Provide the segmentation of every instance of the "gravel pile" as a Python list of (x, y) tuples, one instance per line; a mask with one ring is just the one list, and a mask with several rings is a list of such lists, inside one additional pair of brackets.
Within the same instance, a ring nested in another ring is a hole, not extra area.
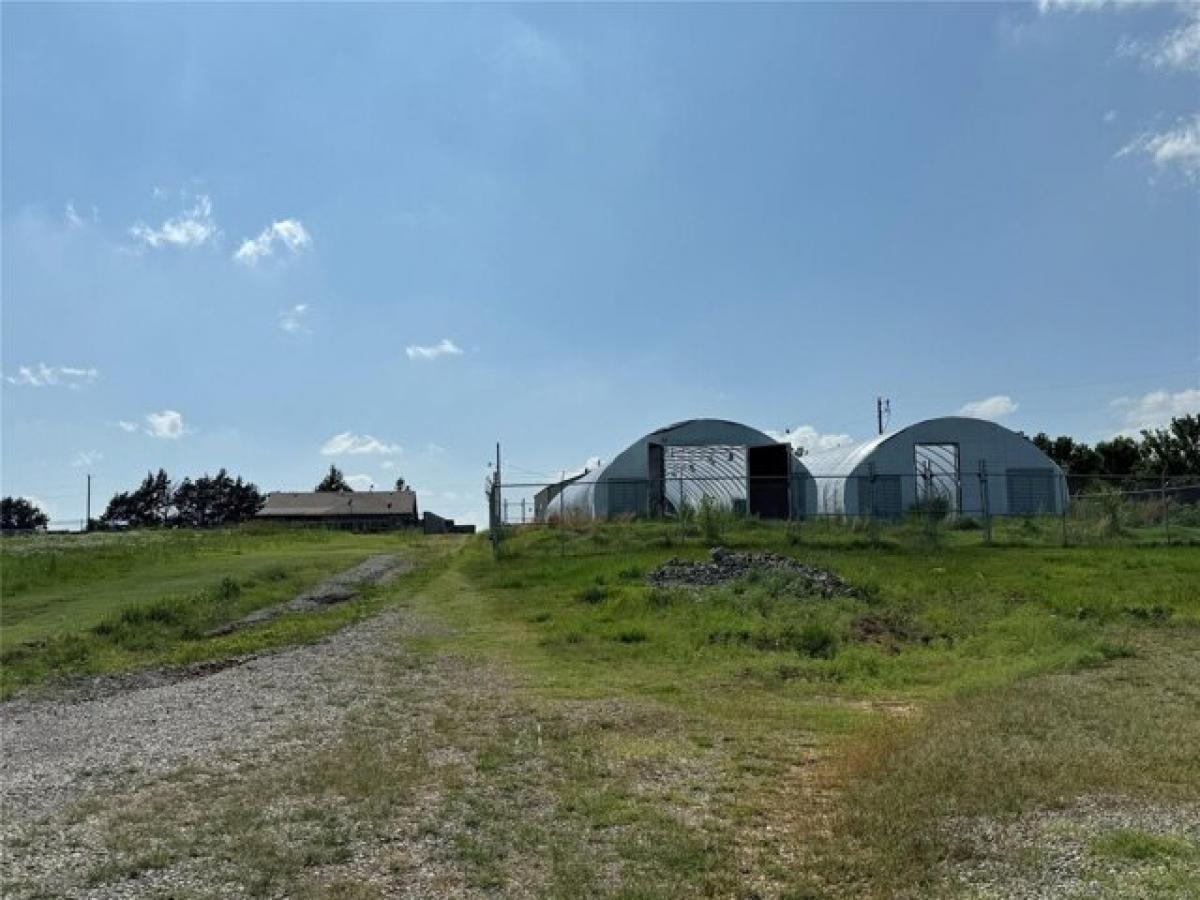
[(711, 549), (709, 562), (700, 562), (672, 557), (646, 577), (650, 584), (662, 587), (684, 586), (701, 587), (717, 586), (741, 579), (752, 573), (773, 573), (784, 574), (800, 583), (807, 593), (817, 594), (827, 598), (849, 596), (857, 596), (857, 591), (834, 572), (805, 564), (791, 558), (768, 552), (737, 552), (721, 547)]

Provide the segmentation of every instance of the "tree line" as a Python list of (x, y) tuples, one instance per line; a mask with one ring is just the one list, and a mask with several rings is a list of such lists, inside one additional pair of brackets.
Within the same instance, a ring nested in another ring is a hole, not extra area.
[(256, 485), (239, 477), (233, 478), (223, 467), (214, 475), (205, 474), (194, 480), (188, 477), (177, 483), (173, 482), (163, 468), (156, 473), (148, 473), (135, 490), (115, 494), (96, 523), (103, 528), (161, 527), (208, 528), (234, 524), (251, 519), (261, 508), (266, 499)]
[(1164, 476), (1200, 475), (1200, 415), (1190, 414), (1173, 418), (1166, 428), (1143, 429), (1138, 438), (1123, 435), (1091, 445), (1064, 435), (1053, 438), (1043, 432), (1031, 437), (1032, 442), (1072, 477), (1072, 490), (1083, 489), (1090, 482), (1101, 482), (1105, 477), (1158, 479)]

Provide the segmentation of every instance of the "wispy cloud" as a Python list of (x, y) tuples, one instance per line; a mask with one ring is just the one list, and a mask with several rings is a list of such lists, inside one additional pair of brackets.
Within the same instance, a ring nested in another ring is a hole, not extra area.
[(767, 434), (774, 439), (782, 443), (789, 443), (793, 448), (809, 453), (831, 449), (851, 443), (852, 439), (850, 435), (842, 433), (822, 433), (812, 426), (808, 425), (802, 425), (782, 431), (767, 430)]
[(186, 248), (201, 246), (213, 240), (219, 232), (214, 218), (211, 199), (206, 195), (197, 195), (192, 206), (175, 217), (166, 219), (158, 228), (152, 228), (140, 220), (129, 229), (130, 233), (143, 247), (156, 248), (167, 246)]
[(83, 468), (94, 466), (103, 459), (103, 455), (100, 451), (88, 450), (77, 453), (71, 464), (72, 467)]
[(310, 306), (306, 304), (296, 304), (280, 313), (279, 320), (279, 327), (284, 331), (290, 334), (296, 334), (307, 330), (306, 324)]
[(958, 411), (959, 415), (977, 418), (990, 419), (998, 419), (1014, 413), (1020, 405), (1007, 395), (994, 395), (987, 398), (966, 403)]
[(1159, 170), (1176, 168), (1191, 182), (1200, 181), (1200, 113), (1189, 118), (1180, 118), (1174, 127), (1160, 132), (1147, 131), (1140, 135), (1120, 150), (1115, 156), (1122, 157), (1134, 155), (1148, 157)]
[(91, 207), (90, 214), (86, 217), (78, 212), (73, 201), (68, 201), (64, 210), (64, 219), (67, 225), (72, 229), (79, 229), (85, 227), (90, 224), (98, 224), (100, 220), (98, 208), (94, 205)]
[(1106, 8), (1119, 9), (1126, 9), (1146, 5), (1154, 0), (1038, 0), (1038, 7), (1041, 12), (1046, 13), (1057, 11), (1092, 11)]
[(127, 433), (132, 433), (137, 431), (139, 427), (136, 422), (125, 420), (119, 420), (116, 424), (121, 430)]
[(334, 435), (321, 447), (320, 453), (327, 456), (377, 454), (382, 455), (392, 455), (402, 452), (401, 446), (396, 444), (388, 444), (370, 435), (365, 434), (361, 435), (348, 431)]
[(95, 368), (86, 368), (66, 366), (48, 366), (44, 363), (39, 363), (35, 366), (20, 366), (16, 375), (6, 376), (6, 380), (11, 384), (38, 388), (63, 386), (76, 389), (94, 382), (99, 376), (99, 371)]
[(1188, 72), (1200, 72), (1200, 6), (1193, 5), (1186, 8), (1187, 21), (1160, 37), (1150, 41), (1125, 38), (1118, 47), (1120, 55), (1136, 57), (1146, 64), (1161, 70)]
[(1191, 414), (1200, 414), (1200, 389), (1191, 388), (1176, 392), (1170, 392), (1164, 389), (1150, 392), (1138, 397), (1120, 397), (1112, 401), (1112, 405), (1121, 418), (1124, 433), (1135, 434), (1143, 429), (1162, 427), (1168, 424), (1173, 417)]
[(170, 409), (146, 414), (145, 419), (146, 424), (145, 433), (152, 437), (160, 439), (177, 440), (185, 434), (185, 429), (182, 415), (177, 411)]
[(363, 492), (371, 490), (375, 484), (375, 479), (371, 476), (367, 474), (355, 474), (345, 476), (346, 483), (355, 491)]
[(233, 256), (234, 260), (247, 266), (255, 266), (263, 259), (274, 255), (277, 247), (283, 247), (294, 255), (312, 246), (312, 237), (299, 220), (289, 218), (273, 222), (254, 239), (245, 239)]
[(463, 354), (463, 350), (447, 337), (436, 344), (428, 346), (416, 345), (407, 346), (405, 352), (410, 360), (431, 360), (443, 356), (457, 356)]

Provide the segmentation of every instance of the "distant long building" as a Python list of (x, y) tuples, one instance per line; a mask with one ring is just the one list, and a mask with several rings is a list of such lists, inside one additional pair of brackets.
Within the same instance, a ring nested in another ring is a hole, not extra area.
[(405, 527), (414, 527), (420, 524), (415, 491), (405, 489), (398, 491), (346, 492), (274, 492), (269, 494), (263, 507), (255, 517), (260, 520), (299, 524), (319, 525), (357, 530), (384, 530)]

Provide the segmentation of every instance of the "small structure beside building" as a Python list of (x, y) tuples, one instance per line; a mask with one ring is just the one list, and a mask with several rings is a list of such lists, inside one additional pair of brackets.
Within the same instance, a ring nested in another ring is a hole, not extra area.
[(456, 524), (454, 520), (426, 511), (423, 516), (422, 521), (423, 530), (425, 534), (474, 534), (476, 529), (474, 524)]
[(269, 494), (263, 507), (256, 515), (256, 520), (367, 531), (415, 527), (420, 524), (415, 491), (406, 489), (398, 491), (346, 492), (273, 492)]

